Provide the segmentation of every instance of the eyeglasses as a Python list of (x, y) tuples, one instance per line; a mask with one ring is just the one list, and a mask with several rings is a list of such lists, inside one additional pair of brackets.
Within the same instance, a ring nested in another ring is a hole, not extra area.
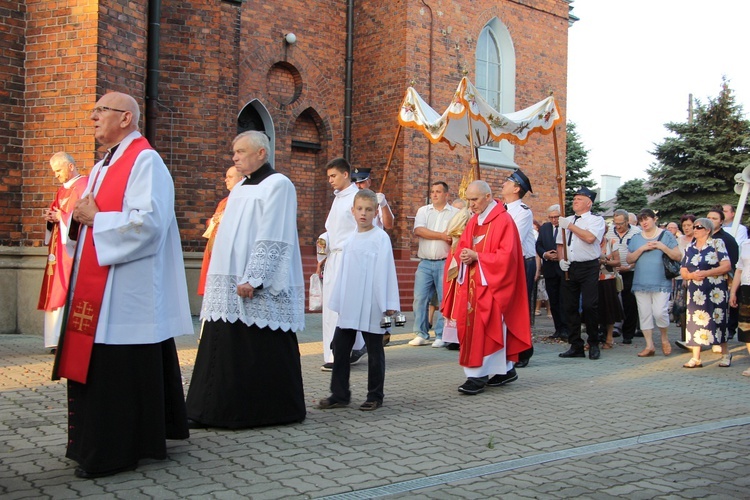
[(701, 230), (706, 229), (705, 227), (698, 225), (693, 226), (693, 229), (696, 230)]
[(104, 112), (105, 111), (111, 111), (123, 113), (128, 111), (126, 110), (122, 110), (114, 108), (103, 106), (99, 106), (92, 109), (92, 114), (100, 114)]
[(550, 219), (558, 219), (560, 218), (559, 214), (558, 216), (550, 215), (547, 217)]

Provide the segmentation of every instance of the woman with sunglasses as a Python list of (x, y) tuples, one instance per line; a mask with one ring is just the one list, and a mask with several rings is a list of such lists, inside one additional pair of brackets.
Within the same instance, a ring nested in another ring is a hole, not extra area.
[(675, 261), (679, 261), (681, 256), (676, 239), (673, 234), (657, 226), (655, 213), (649, 209), (644, 209), (637, 216), (642, 232), (633, 236), (628, 244), (627, 264), (635, 264), (632, 289), (636, 297), (641, 329), (647, 346), (637, 355), (640, 357), (648, 357), (656, 354), (653, 339), (653, 328), (655, 323), (661, 334), (662, 353), (666, 356), (671, 353), (671, 346), (666, 332), (670, 322), (668, 306), (670, 293), (672, 289), (672, 279), (666, 279), (662, 257), (664, 255)]
[(705, 218), (695, 219), (693, 227), (694, 240), (687, 248), (682, 262), (681, 275), (687, 284), (686, 345), (692, 349), (692, 358), (682, 366), (688, 368), (698, 368), (703, 367), (701, 357), (701, 346), (721, 345), (722, 358), (719, 363), (719, 367), (729, 367), (731, 362), (727, 347), (727, 313), (728, 297), (727, 274), (732, 268), (723, 240), (710, 237), (714, 227), (712, 220)]
[[(737, 263), (735, 273), (730, 291), (729, 302), (730, 307), (739, 307), (739, 319), (737, 333), (739, 342), (745, 342), (747, 350), (750, 354), (750, 240), (744, 240), (740, 245), (740, 256)], [(750, 367), (741, 373), (742, 375), (750, 377)], [(744, 272), (744, 268), (748, 268), (748, 272)]]
[[(686, 317), (686, 290), (687, 284), (680, 276), (674, 279), (672, 315), (674, 320), (680, 327), (681, 333), (680, 343), (676, 344), (684, 349)], [(696, 217), (692, 214), (683, 214), (680, 219), (680, 227), (683, 233), (681, 236), (677, 237), (678, 245), (683, 259), (687, 248), (692, 242), (694, 238), (694, 232), (693, 227)]]

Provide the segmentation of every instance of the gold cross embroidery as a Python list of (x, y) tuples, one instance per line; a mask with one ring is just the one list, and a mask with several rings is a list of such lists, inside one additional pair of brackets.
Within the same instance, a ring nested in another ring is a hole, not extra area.
[(77, 331), (83, 331), (89, 328), (91, 322), (94, 318), (93, 309), (90, 303), (86, 301), (83, 301), (77, 305), (73, 317), (74, 326)]

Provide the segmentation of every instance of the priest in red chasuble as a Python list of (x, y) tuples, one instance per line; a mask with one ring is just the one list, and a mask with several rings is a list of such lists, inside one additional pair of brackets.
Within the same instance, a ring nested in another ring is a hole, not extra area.
[(48, 255), (37, 309), (45, 311), (44, 324), (44, 337), (45, 347), (53, 349), (57, 347), (64, 311), (73, 259), (65, 249), (68, 239), (68, 224), (75, 205), (87, 186), (88, 177), (79, 174), (73, 158), (68, 153), (58, 152), (50, 158), (50, 166), (56, 178), (61, 184), (52, 203), (44, 215), (46, 226), (45, 242), (48, 246)]
[(460, 351), (459, 360), (468, 380), (457, 389), (463, 394), (474, 395), (483, 392), (485, 388), (502, 386), (519, 378), (513, 365), (518, 359), (518, 354), (532, 346), (528, 300), (526, 290), (523, 252), (515, 224), (503, 205), (492, 198), (490, 186), (483, 180), (470, 183), (466, 191), (466, 199), (473, 214), (457, 245), (454, 256), (459, 266), (458, 275), (455, 279), (458, 290), (451, 300), (443, 300), (443, 310), (452, 310), (457, 323)]

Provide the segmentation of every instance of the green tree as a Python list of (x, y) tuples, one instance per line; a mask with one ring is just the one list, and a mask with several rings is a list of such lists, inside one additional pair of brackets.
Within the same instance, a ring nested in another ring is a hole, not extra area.
[(750, 159), (750, 121), (746, 120), (741, 105), (737, 104), (727, 80), (723, 77), (720, 95), (716, 99), (709, 98), (707, 106), (696, 102), (695, 118), (692, 122), (682, 123), (669, 122), (664, 126), (675, 136), (666, 138), (652, 153), (658, 161), (647, 170), (650, 177), (649, 194), (662, 195), (652, 203), (652, 208), (657, 209), (662, 220), (675, 219), (687, 211), (702, 216), (710, 206), (723, 203), (736, 204), (737, 196), (734, 192), (734, 177)]
[(616, 193), (617, 204), (617, 208), (626, 210), (637, 214), (640, 210), (648, 206), (647, 193), (642, 179), (635, 179), (626, 182), (619, 187)]
[[(568, 122), (566, 128), (566, 167), (565, 180), (565, 215), (570, 215), (573, 213), (572, 206), (573, 195), (582, 187), (593, 189), (594, 182), (590, 178), (592, 171), (587, 169), (588, 163), (588, 150), (585, 149), (578, 133), (574, 122)], [(599, 211), (598, 201), (592, 208), (594, 212)]]

